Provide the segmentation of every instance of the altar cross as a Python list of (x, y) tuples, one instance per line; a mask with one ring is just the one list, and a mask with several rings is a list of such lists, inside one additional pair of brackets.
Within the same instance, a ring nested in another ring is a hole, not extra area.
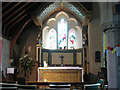
[(64, 56), (62, 55), (60, 56), (61, 60), (61, 66), (63, 66), (63, 60)]

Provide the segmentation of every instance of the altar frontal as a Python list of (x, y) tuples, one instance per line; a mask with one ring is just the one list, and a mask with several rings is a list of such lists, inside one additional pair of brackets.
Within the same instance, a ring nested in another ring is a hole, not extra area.
[(38, 70), (38, 81), (41, 82), (82, 82), (83, 78), (83, 71), (82, 67), (45, 67), (47, 68), (43, 67), (39, 67)]

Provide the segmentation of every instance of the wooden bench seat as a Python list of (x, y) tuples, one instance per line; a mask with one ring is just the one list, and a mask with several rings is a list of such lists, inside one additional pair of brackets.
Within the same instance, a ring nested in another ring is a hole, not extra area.
[(0, 90), (18, 90), (18, 87), (0, 87)]
[(1, 88), (5, 90), (5, 89), (9, 90), (9, 89), (13, 90), (11, 89), (16, 90), (20, 89), (18, 90), (23, 89), (34, 89), (38, 86), (36, 85), (23, 85), (15, 83), (0, 83), (1, 87)]
[(97, 84), (85, 84), (84, 86), (84, 90), (89, 90), (92, 89), (90, 90), (95, 89), (100, 89), (101, 88), (100, 85), (102, 84), (98, 83), (95, 83)]
[[(47, 88), (57, 88), (55, 87), (64, 88), (70, 88), (70, 90), (73, 90), (75, 88), (80, 89), (84, 88), (84, 85), (87, 84), (95, 84), (99, 82), (44, 82), (30, 81), (26, 81), (26, 84), (29, 85), (37, 85), (37, 88), (43, 88), (43, 90), (45, 90)], [(70, 86), (67, 86), (68, 84)], [(63, 86), (61, 86), (62, 84)], [(65, 84), (66, 86), (64, 86)]]
[(37, 87), (37, 85), (17, 85), (18, 88), (21, 89), (19, 88), (24, 89), (36, 89)]

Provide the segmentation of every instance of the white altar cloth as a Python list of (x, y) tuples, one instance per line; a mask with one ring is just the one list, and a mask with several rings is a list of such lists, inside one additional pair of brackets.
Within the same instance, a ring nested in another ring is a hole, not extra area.
[(81, 67), (39, 67), (38, 70), (41, 69), (84, 69)]

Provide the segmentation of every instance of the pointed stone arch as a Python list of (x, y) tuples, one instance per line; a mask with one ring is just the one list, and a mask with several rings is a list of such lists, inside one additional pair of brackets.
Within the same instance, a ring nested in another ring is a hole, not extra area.
[(81, 23), (82, 25), (86, 25), (89, 21), (91, 17), (91, 11), (87, 11), (80, 3), (78, 6), (76, 6), (73, 4), (69, 2), (56, 2), (52, 3), (48, 3), (48, 5), (44, 6), (45, 7), (41, 10), (40, 6), (33, 14), (32, 12), (32, 16), (33, 20), (38, 27), (39, 24), (39, 26), (43, 25), (41, 24), (45, 22), (43, 21), (46, 21), (50, 16), (51, 15), (56, 12), (61, 11), (61, 10), (66, 11), (70, 13), (76, 17)]

